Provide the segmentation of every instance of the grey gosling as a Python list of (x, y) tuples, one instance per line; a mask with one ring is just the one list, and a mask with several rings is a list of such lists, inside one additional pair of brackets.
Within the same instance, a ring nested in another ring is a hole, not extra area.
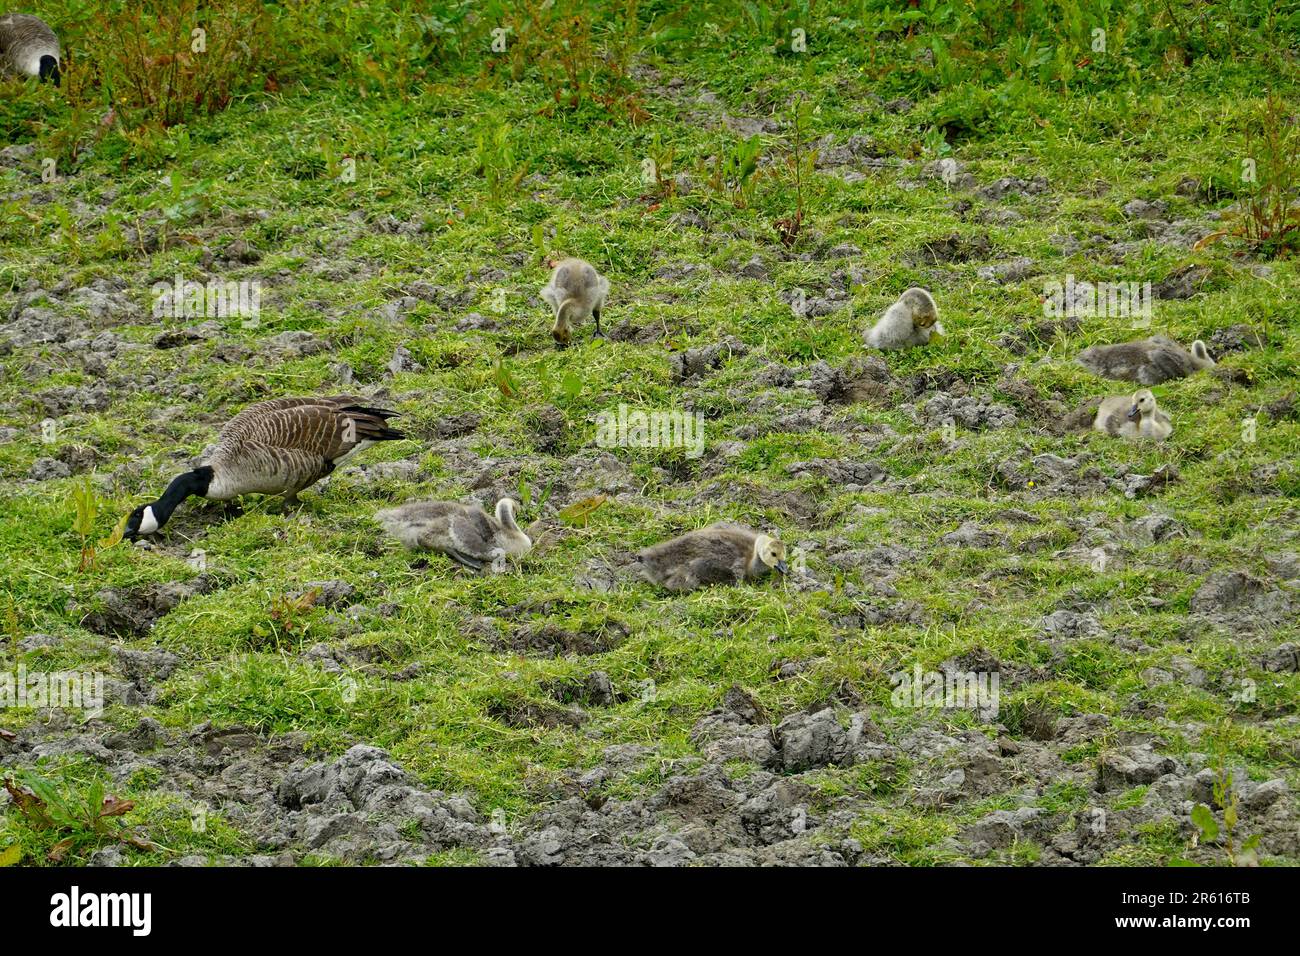
[(600, 318), (609, 290), (609, 281), (598, 273), (594, 266), (582, 259), (567, 258), (556, 265), (547, 286), (540, 290), (541, 297), (552, 306), (554, 314), (554, 323), (552, 334), (559, 347), (565, 347), (570, 343), (572, 327), (592, 316), (595, 321), (595, 335), (601, 338)]
[(782, 574), (788, 573), (785, 546), (781, 541), (743, 526), (723, 521), (641, 550), (637, 557), (641, 574), (648, 581), (673, 591), (686, 591), (718, 583), (731, 584), (759, 578), (773, 568)]
[(1103, 399), (1098, 407), (1093, 427), (1098, 431), (1111, 436), (1134, 439), (1141, 438), (1163, 440), (1171, 434), (1173, 429), (1169, 416), (1159, 409), (1151, 390), (1143, 389), (1130, 396), (1114, 396)]
[(38, 77), (41, 81), (52, 80), (56, 86), (61, 84), (60, 60), (61, 56), (58, 38), (50, 27), (40, 19), (32, 15), (8, 13), (0, 16), (0, 74), (15, 74), (28, 77)]
[(490, 565), (494, 571), (504, 570), (506, 557), (520, 559), (532, 549), (532, 540), (519, 528), (515, 517), (516, 503), (507, 497), (497, 501), (495, 516), (489, 516), (481, 507), (445, 501), (419, 501), (378, 512), (375, 519), (390, 533), (409, 549), (438, 551), (465, 567), (477, 572)]
[(255, 404), (241, 411), (222, 428), (216, 447), (205, 465), (175, 477), (159, 499), (131, 511), (123, 536), (129, 540), (156, 532), (168, 521), (177, 506), (192, 495), (222, 502), (249, 493), (284, 496), (286, 505), (295, 504), (297, 494), (332, 472), (342, 460), (378, 441), (403, 439), (403, 434), (386, 426), (387, 419), (397, 416), (395, 412), (366, 406), (356, 395), (312, 398), (282, 398)]
[(942, 325), (938, 321), (938, 309), (928, 290), (916, 286), (906, 290), (887, 310), (865, 337), (866, 345), (883, 350), (888, 350), (928, 344), (933, 334), (944, 334)]
[(1215, 363), (1202, 340), (1196, 340), (1192, 343), (1190, 351), (1162, 336), (1154, 336), (1148, 339), (1125, 343), (1088, 347), (1077, 356), (1076, 361), (1090, 372), (1102, 377), (1151, 385), (1187, 376), (1196, 371), (1213, 367)]

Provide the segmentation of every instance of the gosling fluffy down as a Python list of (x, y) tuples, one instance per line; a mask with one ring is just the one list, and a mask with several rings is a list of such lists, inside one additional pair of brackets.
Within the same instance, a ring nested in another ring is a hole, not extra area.
[(1150, 390), (1143, 389), (1130, 396), (1119, 396), (1107, 397), (1100, 402), (1094, 422), (1094, 429), (1110, 436), (1132, 439), (1146, 439), (1163, 440), (1173, 433), (1172, 423), (1168, 415), (1158, 408), (1155, 397)]
[(409, 549), (438, 551), (465, 567), (477, 572), (489, 566), (494, 571), (505, 571), (507, 558), (521, 559), (532, 547), (532, 541), (519, 527), (515, 519), (516, 503), (507, 497), (497, 501), (494, 517), (478, 506), (444, 501), (409, 502), (398, 507), (378, 512), (375, 519), (391, 534)]
[(1210, 356), (1204, 342), (1198, 339), (1192, 343), (1190, 351), (1162, 336), (1154, 336), (1147, 339), (1125, 343), (1088, 347), (1077, 356), (1076, 361), (1089, 371), (1098, 376), (1150, 385), (1184, 377), (1196, 371), (1213, 367), (1216, 363)]
[(637, 557), (641, 576), (648, 581), (672, 591), (687, 591), (713, 584), (732, 584), (761, 577), (773, 568), (783, 575), (788, 572), (785, 546), (779, 540), (741, 525), (720, 522), (642, 550)]
[(916, 286), (906, 290), (887, 310), (865, 337), (866, 346), (883, 350), (897, 349), (928, 344), (933, 334), (943, 335), (943, 327), (938, 321), (938, 309), (928, 290)]
[(552, 307), (554, 315), (553, 337), (560, 348), (566, 347), (570, 343), (573, 326), (584, 321), (590, 316), (595, 320), (595, 336), (601, 337), (600, 318), (610, 288), (609, 281), (598, 273), (594, 266), (582, 259), (570, 258), (562, 261), (555, 266), (547, 286), (540, 290), (541, 297)]

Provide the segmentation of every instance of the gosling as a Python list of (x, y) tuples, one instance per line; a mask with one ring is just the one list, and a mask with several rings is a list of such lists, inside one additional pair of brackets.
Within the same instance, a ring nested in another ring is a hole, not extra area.
[(507, 558), (520, 559), (532, 549), (532, 541), (515, 521), (516, 503), (507, 497), (497, 501), (495, 516), (489, 516), (481, 507), (445, 501), (428, 501), (410, 502), (395, 508), (378, 512), (375, 518), (386, 530), (409, 549), (439, 551), (468, 570), (480, 572), (489, 565), (494, 572), (505, 571)]
[(944, 329), (938, 321), (938, 308), (929, 292), (923, 288), (913, 287), (906, 290), (887, 310), (865, 337), (867, 346), (883, 350), (897, 349), (928, 344), (933, 335), (944, 335)]
[(1093, 346), (1083, 350), (1075, 360), (1090, 372), (1102, 377), (1151, 385), (1188, 376), (1196, 371), (1213, 367), (1216, 363), (1209, 354), (1204, 342), (1198, 339), (1192, 343), (1190, 351), (1165, 337), (1157, 335), (1148, 339), (1118, 344)]
[(772, 568), (782, 575), (788, 573), (785, 545), (779, 540), (746, 527), (725, 522), (720, 522), (642, 550), (637, 556), (641, 576), (648, 581), (672, 591), (687, 591), (713, 584), (733, 584), (762, 577)]
[(1130, 396), (1116, 396), (1105, 398), (1100, 402), (1094, 422), (1094, 429), (1110, 436), (1132, 439), (1152, 439), (1161, 441), (1169, 437), (1173, 431), (1171, 418), (1157, 407), (1156, 399), (1150, 390), (1143, 389)]
[(586, 320), (589, 315), (595, 320), (595, 337), (603, 337), (600, 327), (601, 312), (609, 292), (609, 281), (598, 273), (594, 266), (582, 259), (570, 258), (558, 263), (552, 273), (548, 285), (540, 290), (541, 297), (552, 306), (554, 314), (553, 338), (561, 349), (570, 343), (573, 325)]

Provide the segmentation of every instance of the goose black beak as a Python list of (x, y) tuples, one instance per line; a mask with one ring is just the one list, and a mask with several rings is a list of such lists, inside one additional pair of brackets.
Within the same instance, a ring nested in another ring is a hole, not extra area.
[(775, 568), (782, 575), (788, 574), (789, 571), (789, 567), (786, 561), (782, 560), (776, 563)]
[(1140, 418), (1140, 408), (1135, 403), (1130, 410), (1127, 415), (1128, 420), (1135, 421)]

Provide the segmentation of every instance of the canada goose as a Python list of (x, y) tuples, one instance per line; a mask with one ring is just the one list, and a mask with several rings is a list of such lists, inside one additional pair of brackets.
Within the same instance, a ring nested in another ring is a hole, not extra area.
[(1154, 336), (1148, 339), (1125, 343), (1088, 347), (1077, 356), (1076, 361), (1090, 372), (1103, 377), (1151, 385), (1186, 376), (1198, 370), (1214, 367), (1215, 363), (1202, 340), (1194, 340), (1190, 351), (1162, 336)]
[(569, 345), (572, 326), (592, 315), (595, 321), (595, 336), (601, 337), (600, 318), (609, 290), (609, 281), (598, 273), (591, 264), (582, 259), (567, 258), (556, 265), (548, 283), (540, 292), (542, 298), (552, 306), (555, 321), (552, 333), (559, 347)]
[(923, 288), (913, 287), (906, 290), (887, 310), (865, 337), (866, 344), (870, 347), (886, 350), (927, 344), (933, 334), (943, 335), (943, 328), (939, 322), (937, 306), (929, 292)]
[(214, 451), (205, 465), (175, 477), (159, 500), (137, 507), (129, 516), (124, 535), (129, 540), (158, 531), (178, 505), (192, 495), (214, 500), (228, 500), (248, 492), (284, 496), (286, 506), (296, 503), (298, 493), (332, 472), (346, 457), (378, 441), (402, 439), (405, 435), (387, 427), (386, 421), (397, 413), (364, 405), (364, 398), (345, 396), (311, 398), (280, 398), (256, 404), (241, 411), (222, 428)]
[(4, 14), (0, 19), (0, 73), (14, 73), (21, 76), (38, 77), (42, 82), (51, 78), (57, 87), (61, 82), (59, 41), (51, 28), (42, 20), (34, 16), (23, 14)]
[(674, 591), (685, 591), (716, 583), (737, 583), (743, 580), (759, 578), (773, 568), (783, 575), (788, 572), (785, 546), (781, 541), (743, 526), (725, 522), (719, 522), (642, 550), (637, 556), (642, 576), (650, 582)]
[(1154, 395), (1150, 390), (1143, 389), (1130, 396), (1114, 396), (1103, 399), (1099, 404), (1094, 424), (1096, 430), (1112, 436), (1130, 438), (1147, 438), (1164, 441), (1173, 431), (1171, 419), (1158, 408)]
[(497, 501), (494, 517), (487, 514), (481, 507), (445, 501), (419, 501), (378, 512), (375, 520), (409, 549), (439, 551), (463, 566), (475, 571), (482, 571), (485, 565), (492, 565), (494, 570), (500, 569), (506, 557), (520, 558), (532, 549), (532, 540), (519, 527), (515, 518), (516, 503), (507, 497)]

